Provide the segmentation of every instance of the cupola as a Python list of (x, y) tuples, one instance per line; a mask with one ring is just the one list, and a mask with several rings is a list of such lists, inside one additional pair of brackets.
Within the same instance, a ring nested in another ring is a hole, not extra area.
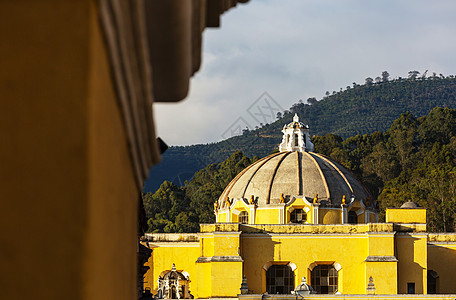
[(295, 114), (292, 122), (284, 126), (282, 131), (283, 135), (282, 141), (279, 147), (279, 152), (292, 151), (297, 151), (301, 152), (308, 151), (313, 151), (314, 147), (313, 143), (310, 140), (310, 134), (309, 127), (301, 122), (299, 122), (299, 118), (297, 114)]

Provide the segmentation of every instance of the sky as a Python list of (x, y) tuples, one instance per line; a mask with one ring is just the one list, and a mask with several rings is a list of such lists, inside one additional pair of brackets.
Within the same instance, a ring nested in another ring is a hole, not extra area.
[(391, 78), (406, 77), (411, 70), (448, 75), (456, 75), (456, 1), (449, 0), (251, 0), (246, 4), (242, 4), (224, 13), (221, 19), (221, 27), (216, 29), (206, 29), (203, 35), (203, 61), (200, 69), (191, 80), (190, 92), (186, 99), (178, 103), (166, 104), (154, 104), (154, 110), (157, 133), (168, 145), (186, 145), (216, 142), (240, 133), (244, 127), (250, 128), (274, 121), (276, 113), (290, 108), (293, 103), (313, 97), (320, 100), (327, 91), (331, 93), (356, 83), (363, 84), (367, 77), (375, 78), (387, 70)]

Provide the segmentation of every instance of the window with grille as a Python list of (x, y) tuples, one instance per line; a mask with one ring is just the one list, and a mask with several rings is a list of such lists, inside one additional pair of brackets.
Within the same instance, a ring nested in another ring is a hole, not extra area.
[(355, 211), (349, 211), (348, 216), (348, 223), (351, 224), (357, 224), (358, 222), (358, 216)]
[(290, 221), (293, 223), (305, 223), (307, 220), (307, 216), (306, 212), (301, 209), (296, 209), (292, 211), (290, 215)]
[(331, 265), (318, 265), (312, 270), (311, 275), (311, 285), (314, 290), (319, 294), (335, 294), (338, 289), (338, 273), (336, 269)]
[(270, 294), (290, 294), (293, 289), (294, 291), (294, 273), (291, 268), (287, 265), (273, 265), (266, 271), (266, 291)]
[(298, 134), (295, 134), (295, 145), (296, 147), (299, 146)]
[(246, 224), (248, 224), (248, 212), (244, 211), (242, 211), (239, 215), (239, 223)]

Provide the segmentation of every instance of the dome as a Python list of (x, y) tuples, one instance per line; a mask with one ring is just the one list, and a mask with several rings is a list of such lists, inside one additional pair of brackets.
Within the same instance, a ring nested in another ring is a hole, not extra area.
[(187, 280), (187, 277), (183, 274), (182, 273), (177, 271), (174, 263), (173, 262), (172, 269), (163, 276), (163, 279), (168, 280)]
[(307, 278), (303, 277), (302, 278), (301, 284), (296, 287), (292, 293), (300, 296), (311, 294), (314, 294), (314, 291), (312, 287), (308, 284), (307, 285), (306, 279)]
[(400, 208), (408, 208), (406, 209), (414, 208), (418, 208), (418, 205), (415, 203), (411, 201), (408, 201), (404, 203)]
[(254, 163), (239, 173), (228, 185), (217, 202), (223, 208), (227, 199), (242, 199), (247, 203), (253, 194), (256, 205), (280, 204), (282, 193), (286, 203), (296, 196), (304, 197), (311, 203), (317, 193), (320, 204), (341, 206), (344, 194), (348, 203), (353, 199), (364, 201), (371, 197), (361, 183), (355, 178), (353, 174), (337, 163), (322, 155), (311, 152), (285, 151), (270, 155)]

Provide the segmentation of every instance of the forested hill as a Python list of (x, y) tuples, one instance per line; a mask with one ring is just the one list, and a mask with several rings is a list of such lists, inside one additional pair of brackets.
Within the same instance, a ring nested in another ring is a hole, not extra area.
[(445, 76), (418, 77), (418, 72), (409, 72), (409, 77), (389, 80), (387, 72), (383, 72), (383, 78), (377, 77), (375, 81), (370, 78), (366, 78), (366, 82), (362, 85), (355, 83), (338, 92), (326, 92), (326, 96), (318, 102), (315, 98), (308, 98), (306, 103), (300, 101), (292, 105), (289, 110), (278, 114), (278, 120), (251, 131), (245, 130), (243, 135), (237, 136), (217, 143), (172, 147), (164, 153), (162, 163), (153, 168), (144, 190), (154, 192), (165, 179), (180, 186), (198, 170), (211, 163), (219, 163), (238, 150), (250, 157), (256, 156), (263, 157), (276, 149), (281, 140), (281, 130), (284, 124), (291, 122), (294, 113), (298, 113), (300, 120), (309, 125), (313, 135), (324, 135), (329, 132), (346, 138), (360, 134), (369, 134), (376, 131), (386, 131), (397, 117), (407, 111), (416, 117), (425, 116), (436, 106), (456, 108), (456, 76)]
[[(385, 217), (385, 209), (389, 207), (398, 207), (410, 200), (427, 209), (427, 229), (432, 232), (455, 231), (456, 227), (456, 110), (449, 108), (435, 108), (425, 117), (415, 118), (411, 113), (405, 113), (395, 120), (387, 131), (355, 136), (344, 140), (340, 137), (329, 133), (324, 136), (313, 136), (312, 140), (315, 146), (315, 152), (323, 154), (343, 165), (355, 174), (377, 200), (381, 222)], [(150, 232), (196, 232), (199, 228), (198, 223), (211, 223), (216, 220), (213, 211), (214, 203), (228, 184), (238, 173), (257, 159), (244, 156), (241, 152), (236, 152), (219, 165), (211, 164), (196, 173), (192, 179), (181, 187), (165, 181), (155, 193), (144, 193), (143, 199)]]

